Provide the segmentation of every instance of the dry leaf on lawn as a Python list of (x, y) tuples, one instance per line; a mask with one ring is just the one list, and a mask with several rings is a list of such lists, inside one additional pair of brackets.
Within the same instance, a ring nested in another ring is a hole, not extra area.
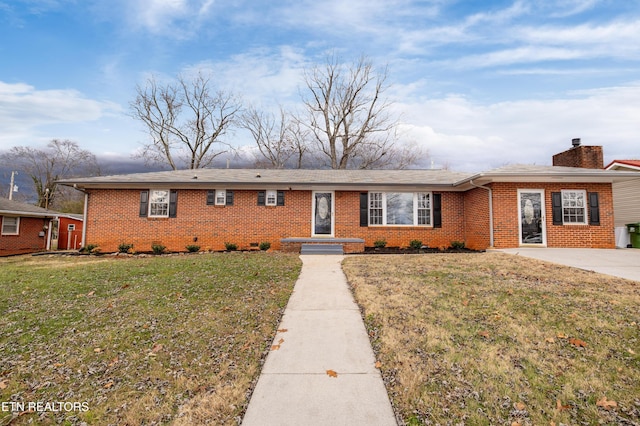
[(616, 401), (610, 400), (607, 399), (605, 395), (599, 400), (597, 401), (596, 405), (605, 409), (605, 410), (609, 410), (612, 408), (617, 407), (617, 405)]
[(563, 405), (559, 399), (557, 399), (556, 405), (556, 409), (559, 411), (563, 411), (568, 409), (571, 407), (568, 405)]
[(558, 333), (557, 334), (557, 338), (564, 339), (566, 339), (568, 336), (564, 333), (560, 333), (562, 332)]
[(274, 350), (278, 350), (280, 349), (280, 345), (278, 344), (276, 345), (272, 345), (271, 348), (272, 352)]
[(7, 382), (6, 380), (2, 380), (1, 382), (0, 380), (0, 389), (6, 389), (7, 387)]
[(521, 402), (518, 402), (514, 404), (514, 406), (518, 411), (522, 411), (526, 408), (525, 404)]
[(544, 340), (548, 343), (554, 343), (555, 341), (556, 340), (552, 337), (548, 338), (547, 338)]
[(490, 335), (488, 331), (484, 330), (483, 331), (479, 331), (477, 334), (482, 337), (487, 338), (489, 338)]
[(376, 361), (375, 366), (375, 368), (379, 368), (377, 369), (381, 368), (382, 364), (380, 361)]
[(571, 338), (570, 340), (569, 338), (569, 343), (577, 347), (586, 347), (587, 345), (587, 343), (579, 339), (575, 338)]

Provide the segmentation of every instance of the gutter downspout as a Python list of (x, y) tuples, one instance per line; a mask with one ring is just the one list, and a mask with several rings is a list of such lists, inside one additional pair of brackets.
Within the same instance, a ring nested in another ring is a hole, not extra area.
[(488, 191), (489, 199), (489, 214), (490, 236), (490, 248), (494, 248), (494, 231), (493, 208), (492, 189), (481, 185), (477, 185), (473, 183), (473, 178), (469, 182), (472, 187), (484, 189)]
[(83, 190), (80, 190), (85, 193), (84, 194), (85, 198), (84, 202), (83, 215), (83, 221), (82, 236), (81, 247), (85, 248), (86, 244), (86, 235), (87, 225), (88, 203), (88, 193)]
[(82, 234), (81, 246), (83, 249), (86, 245), (86, 235), (87, 225), (88, 203), (88, 194), (85, 190), (78, 187), (76, 183), (75, 185), (74, 183), (73, 188), (83, 193), (84, 193), (83, 221)]

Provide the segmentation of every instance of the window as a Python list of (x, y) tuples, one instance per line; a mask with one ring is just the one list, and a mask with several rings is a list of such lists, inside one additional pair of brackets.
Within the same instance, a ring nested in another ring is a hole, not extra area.
[(68, 231), (75, 231), (75, 224), (68, 224)]
[(208, 190), (206, 198), (206, 205), (227, 206), (233, 205), (234, 196), (234, 192), (231, 190)]
[(417, 193), (417, 217), (418, 225), (431, 225), (431, 209), (430, 194), (422, 193)]
[(561, 190), (562, 198), (562, 219), (564, 224), (586, 224), (586, 191), (582, 190)]
[(226, 192), (223, 190), (216, 190), (215, 193), (215, 205), (225, 205), (226, 203)]
[(276, 190), (267, 190), (265, 191), (258, 191), (257, 204), (260, 206), (285, 206), (285, 192)]
[(424, 226), (431, 226), (432, 222), (431, 193), (413, 193), (391, 192), (387, 193), (379, 192), (371, 192), (369, 195), (369, 225), (376, 225)]
[(19, 217), (8, 217), (4, 216), (2, 219), (2, 235), (18, 235), (19, 231)]
[(269, 206), (276, 206), (277, 204), (277, 191), (273, 190), (267, 190), (266, 193), (266, 205)]
[(151, 190), (149, 198), (149, 217), (169, 217), (169, 190)]
[(382, 193), (369, 193), (369, 206), (370, 204), (369, 213), (369, 223), (372, 225), (382, 225), (383, 223), (382, 217), (383, 217), (383, 207)]

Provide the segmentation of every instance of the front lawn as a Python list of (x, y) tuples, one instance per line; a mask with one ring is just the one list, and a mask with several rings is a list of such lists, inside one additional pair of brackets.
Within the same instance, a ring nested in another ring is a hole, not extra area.
[(406, 424), (444, 425), (449, 424), (489, 425), (640, 424), (640, 287), (639, 283), (502, 253), (442, 254), (407, 256), (358, 256), (345, 259), (344, 269), (363, 314), (386, 385), (396, 411)]
[[(250, 392), (260, 372), (261, 365), (302, 266), (297, 256), (264, 253), (223, 253), (124, 258), (105, 256), (58, 257), (54, 256), (24, 256), (0, 259), (0, 402), (4, 403), (0, 412), (0, 424), (75, 424), (118, 425), (158, 424), (172, 422), (176, 424), (237, 424), (246, 408)], [(44, 403), (33, 413), (28, 411), (29, 404)]]

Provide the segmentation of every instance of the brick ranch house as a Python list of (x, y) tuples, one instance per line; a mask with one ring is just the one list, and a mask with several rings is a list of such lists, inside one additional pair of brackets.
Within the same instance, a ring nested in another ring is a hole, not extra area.
[(46, 209), (22, 202), (0, 198), (0, 256), (4, 256), (60, 249), (75, 249), (80, 248), (82, 224), (82, 217)]
[(298, 251), (303, 243), (339, 243), (347, 253), (361, 252), (377, 240), (386, 240), (388, 246), (406, 247), (412, 239), (431, 247), (449, 247), (453, 241), (463, 242), (470, 249), (505, 248), (522, 246), (615, 248), (612, 183), (636, 177), (634, 173), (558, 166), (511, 166), (477, 174), (461, 173), (444, 170), (287, 170), (199, 169), (71, 179), (59, 182), (85, 192), (85, 215), (83, 241), (98, 245), (103, 252), (116, 251), (120, 243), (133, 244), (136, 251), (150, 251), (152, 243), (160, 243), (172, 251), (184, 251), (187, 245), (199, 245), (201, 249), (224, 250), (226, 241), (244, 249), (255, 247), (262, 242), (269, 242), (275, 250)]

